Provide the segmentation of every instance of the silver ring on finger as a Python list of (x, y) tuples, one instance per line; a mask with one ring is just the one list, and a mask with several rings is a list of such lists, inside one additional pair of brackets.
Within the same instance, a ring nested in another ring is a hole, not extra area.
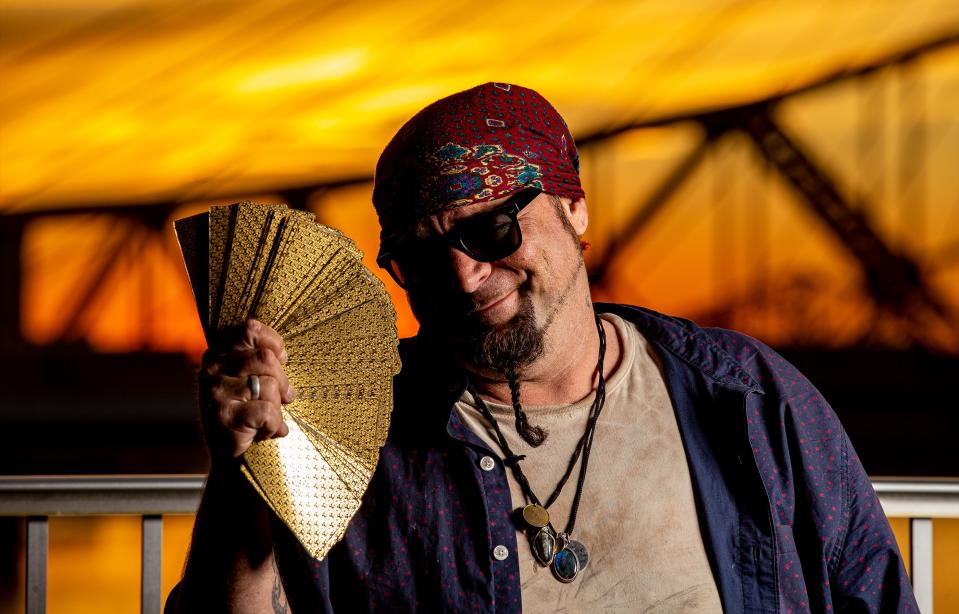
[(261, 391), (260, 382), (259, 376), (255, 375), (249, 375), (248, 382), (248, 386), (250, 390), (251, 394), (251, 400), (259, 400)]

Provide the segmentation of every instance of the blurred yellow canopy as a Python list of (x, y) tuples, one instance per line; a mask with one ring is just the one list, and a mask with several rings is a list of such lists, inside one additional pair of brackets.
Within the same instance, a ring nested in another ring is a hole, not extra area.
[(0, 212), (9, 213), (88, 203), (197, 200), (370, 175), (379, 152), (399, 125), (420, 107), (441, 96), (490, 80), (516, 82), (537, 89), (557, 106), (577, 136), (628, 123), (746, 102), (799, 87), (833, 70), (854, 69), (887, 54), (949, 34), (959, 28), (959, 4), (955, 0), (774, 2), (747, 1), (601, 2), (558, 0), (547, 3), (419, 1), (327, 2), (313, 0), (200, 2), (179, 0), (57, 1), (3, 0), (0, 7)]

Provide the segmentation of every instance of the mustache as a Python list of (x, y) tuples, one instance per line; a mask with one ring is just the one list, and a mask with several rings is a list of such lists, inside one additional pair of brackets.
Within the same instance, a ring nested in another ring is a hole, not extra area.
[(481, 288), (472, 293), (441, 292), (436, 294), (425, 292), (408, 293), (411, 306), (420, 323), (421, 331), (428, 334), (443, 331), (447, 333), (452, 329), (458, 329), (464, 334), (469, 335), (485, 329), (480, 309), (491, 301), (503, 297), (512, 292), (518, 290), (524, 295), (530, 290), (531, 284), (529, 277), (525, 276), (520, 280), (515, 279), (503, 280), (495, 286)]
[(468, 306), (465, 315), (470, 316), (474, 315), (487, 305), (496, 300), (498, 300), (513, 291), (512, 289), (509, 291), (495, 294), (487, 295), (480, 297), (473, 295), (468, 299)]
[(469, 316), (475, 315), (482, 309), (492, 302), (499, 300), (517, 290), (523, 290), (525, 286), (525, 283), (514, 284), (491, 290), (486, 289), (481, 293), (478, 292), (465, 296), (465, 309), (464, 315)]

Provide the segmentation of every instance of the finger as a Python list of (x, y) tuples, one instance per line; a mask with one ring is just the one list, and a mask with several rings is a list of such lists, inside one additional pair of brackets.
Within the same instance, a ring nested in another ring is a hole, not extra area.
[(258, 430), (254, 437), (255, 442), (284, 437), (289, 434), (289, 428), (285, 421), (284, 422), (281, 417), (276, 420), (264, 425), (261, 429)]
[(259, 395), (258, 399), (253, 399), (250, 377), (232, 377), (228, 376), (217, 378), (217, 383), (210, 388), (209, 396), (218, 406), (224, 406), (237, 402), (243, 403), (255, 400), (267, 401), (277, 405), (289, 403), (281, 392), (281, 385), (276, 378), (266, 375), (258, 375), (259, 383)]
[(286, 383), (286, 375), (282, 365), (274, 352), (266, 347), (225, 354), (220, 357), (219, 365), (223, 374), (231, 376), (268, 375), (276, 378), (282, 383)]
[(281, 364), (285, 364), (287, 360), (287, 355), (282, 337), (272, 328), (254, 319), (249, 319), (242, 328), (242, 335), (233, 349), (262, 348), (271, 350), (277, 357)]
[(233, 434), (234, 456), (238, 456), (244, 452), (252, 442), (277, 437), (285, 436), (289, 431), (278, 405), (270, 402), (261, 400), (237, 404), (231, 407), (231, 414), (226, 425)]
[(275, 388), (283, 403), (289, 403), (293, 401), (294, 393), (287, 375), (275, 354), (269, 349), (261, 348), (253, 351), (241, 365), (238, 375), (243, 376), (256, 375), (273, 379), (276, 384)]
[(283, 373), (283, 367), (276, 354), (271, 348), (254, 348), (224, 356), (224, 363), (235, 369), (235, 373), (243, 375), (255, 374), (276, 375)]
[(278, 358), (281, 364), (285, 364), (288, 359), (282, 336), (270, 327), (256, 320), (250, 320), (240, 326), (231, 328), (218, 332), (215, 339), (203, 354), (202, 363), (205, 367), (221, 361), (222, 356), (262, 347), (271, 350)]
[(227, 327), (215, 332), (209, 348), (214, 352), (228, 352), (249, 349), (260, 346), (267, 346), (278, 351), (282, 346), (282, 338), (277, 332), (267, 325), (255, 319), (248, 319), (243, 324)]
[[(258, 376), (260, 387), (260, 394), (257, 400), (269, 402), (274, 405), (279, 406), (283, 403), (280, 389), (280, 385), (277, 379), (268, 375)], [(247, 396), (251, 399), (252, 392)]]
[(224, 399), (231, 398), (249, 400), (249, 395), (239, 394), (243, 386), (249, 386), (249, 376), (272, 377), (277, 383), (276, 389), (280, 395), (280, 402), (287, 404), (293, 402), (295, 393), (281, 364), (273, 352), (268, 349), (263, 348), (241, 352), (235, 352), (221, 355), (201, 370), (200, 386), (213, 387), (223, 380), (240, 379), (240, 384), (230, 381)]
[(283, 420), (279, 406), (268, 401), (251, 401), (244, 404), (238, 413), (239, 415), (238, 425), (242, 430), (254, 430), (254, 442), (288, 434), (288, 428)]

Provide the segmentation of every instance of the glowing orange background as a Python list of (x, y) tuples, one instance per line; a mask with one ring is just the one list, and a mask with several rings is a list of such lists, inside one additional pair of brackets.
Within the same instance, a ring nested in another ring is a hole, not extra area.
[[(63, 340), (67, 318), (99, 264), (107, 259), (105, 282), (79, 323), (79, 337), (97, 351), (165, 350), (199, 356), (204, 343), (172, 233), (172, 219), (239, 198), (278, 202), (283, 188), (370, 175), (378, 152), (405, 118), (436, 97), (489, 80), (518, 82), (537, 89), (555, 104), (578, 136), (621, 124), (748, 102), (798, 87), (833, 71), (857, 66), (959, 29), (959, 4), (953, 0), (815, 2), (661, 2), (603, 3), (563, 0), (535, 4), (381, 0), (367, 3), (144, 0), (0, 0), (0, 215), (32, 214), (23, 241), (22, 331), (28, 342), (41, 345)], [(856, 289), (861, 273), (852, 259), (779, 177), (764, 166), (744, 139), (733, 135), (719, 144), (637, 241), (626, 243), (596, 297), (643, 304), (671, 313), (694, 316), (730, 299), (744, 299), (760, 284), (793, 279), (813, 285), (805, 296), (818, 328), (801, 328), (788, 310), (751, 319), (747, 331), (773, 344), (797, 333), (842, 345), (861, 336), (871, 308)], [(823, 161), (848, 199), (861, 205), (886, 242), (915, 256), (932, 287), (954, 311), (959, 307), (959, 120), (959, 48), (954, 44), (928, 54), (910, 65), (791, 98), (778, 108), (777, 119)], [(52, 519), (49, 611), (126, 612), (136, 609), (139, 533), (137, 519)], [(703, 138), (697, 125), (687, 122), (629, 132), (601, 146), (583, 148), (583, 178), (591, 211), (590, 262), (673, 165)], [(366, 183), (317, 195), (309, 203), (320, 221), (342, 229), (360, 245), (372, 270), (378, 235)], [(936, 521), (936, 609), (958, 608), (959, 522)], [(157, 231), (102, 213), (43, 218), (44, 211), (170, 201), (181, 203)], [(183, 560), (192, 518), (170, 518), (165, 528), (164, 590), (172, 586)], [(401, 291), (388, 281), (403, 336), (417, 330)], [(901, 544), (907, 545), (905, 521), (894, 521)], [(0, 604), (21, 612), (20, 595)]]

